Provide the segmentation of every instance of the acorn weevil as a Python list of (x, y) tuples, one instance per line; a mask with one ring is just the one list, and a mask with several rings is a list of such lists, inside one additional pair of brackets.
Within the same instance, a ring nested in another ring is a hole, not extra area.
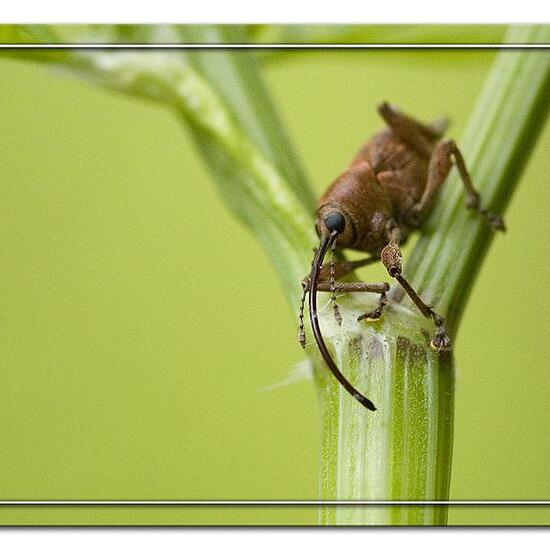
[[(367, 292), (379, 294), (378, 304), (376, 308), (358, 317), (358, 321), (377, 321), (388, 302), (386, 294), (389, 289), (388, 283), (336, 282), (340, 278), (359, 267), (381, 260), (390, 276), (398, 282), (424, 316), (434, 322), (435, 332), (430, 344), (439, 353), (451, 350), (451, 340), (446, 332), (444, 319), (422, 300), (403, 275), (400, 246), (411, 232), (420, 228), (431, 211), (437, 194), (455, 163), (466, 192), (466, 206), (485, 218), (494, 229), (505, 231), (502, 217), (482, 207), (479, 195), (475, 190), (461, 153), (454, 140), (441, 138), (447, 126), (445, 119), (428, 126), (406, 115), (387, 103), (382, 103), (377, 110), (389, 127), (377, 134), (361, 148), (348, 168), (329, 187), (319, 200), (315, 224), (320, 243), (315, 252), (310, 274), (302, 282), (303, 291), (300, 309), (299, 342), (305, 347), (305, 332), (303, 323), (305, 299), (309, 291), (309, 313), (314, 337), (325, 362), (342, 386), (367, 409), (376, 410), (374, 404), (354, 388), (337, 367), (324, 342), (317, 316), (317, 291), (330, 292), (336, 321), (341, 324), (341, 316), (336, 301), (336, 292)], [(338, 249), (351, 249), (369, 253), (369, 257), (356, 261), (334, 261), (334, 252)], [(330, 249), (332, 256), (328, 265), (323, 265), (324, 257)]]

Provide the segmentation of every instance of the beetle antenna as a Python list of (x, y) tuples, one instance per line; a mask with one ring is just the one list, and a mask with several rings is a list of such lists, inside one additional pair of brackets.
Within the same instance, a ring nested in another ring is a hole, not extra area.
[(336, 301), (335, 282), (335, 273), (334, 254), (336, 246), (336, 239), (333, 239), (331, 247), (330, 264), (330, 284), (331, 298), (334, 315), (335, 319), (340, 327), (342, 322), (342, 318)]
[[(300, 344), (302, 348), (305, 348), (306, 342), (306, 336), (304, 324), (304, 313), (305, 301), (306, 295), (310, 287), (310, 281), (309, 277), (302, 282), (302, 286), (303, 290), (300, 304), (299, 313), (299, 322), (298, 339)], [(317, 253), (317, 248), (313, 248), (314, 258), (310, 265), (313, 266), (314, 260)]]
[(298, 339), (300, 344), (302, 348), (305, 348), (306, 342), (306, 335), (304, 327), (304, 314), (305, 300), (307, 292), (307, 285), (304, 283), (299, 312), (299, 322)]
[(331, 371), (341, 385), (358, 401), (369, 410), (374, 411), (377, 409), (371, 401), (356, 390), (340, 371), (331, 356), (327, 348), (321, 333), (317, 313), (317, 288), (321, 266), (325, 255), (329, 247), (332, 247), (338, 235), (338, 231), (332, 231), (329, 237), (323, 234), (319, 248), (316, 253), (313, 262), (310, 276), (309, 295), (309, 309), (310, 319), (314, 336), (322, 356)]

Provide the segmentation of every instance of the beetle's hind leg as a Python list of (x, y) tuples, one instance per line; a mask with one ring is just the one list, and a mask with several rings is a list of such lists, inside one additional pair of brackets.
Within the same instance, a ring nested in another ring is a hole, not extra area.
[(482, 206), (479, 194), (474, 187), (463, 157), (454, 140), (446, 139), (437, 144), (430, 159), (427, 184), (420, 202), (413, 208), (413, 216), (417, 218), (418, 225), (429, 214), (438, 191), (446, 179), (452, 167), (454, 160), (466, 192), (466, 207), (475, 211), (486, 219), (493, 229), (505, 232), (505, 225), (502, 217)]
[(424, 158), (429, 159), (432, 153), (434, 145), (442, 136), (446, 128), (448, 123), (446, 119), (440, 119), (431, 125), (427, 125), (407, 115), (385, 101), (378, 108), (378, 112), (392, 130), (394, 134), (404, 141), (411, 147), (420, 153)]

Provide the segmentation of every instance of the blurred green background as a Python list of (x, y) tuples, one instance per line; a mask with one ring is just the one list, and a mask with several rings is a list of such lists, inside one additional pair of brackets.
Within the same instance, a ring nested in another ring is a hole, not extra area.
[[(0, 60), (1, 260), (0, 499), (316, 499), (320, 429), (314, 383), (305, 381), (267, 391), (263, 388), (283, 380), (304, 357), (296, 341), (296, 313), (289, 310), (274, 272), (259, 246), (225, 210), (185, 129), (172, 113), (156, 105), (120, 96), (25, 62)], [(472, 295), (456, 347), (457, 373), (455, 447), (451, 499), (550, 499), (548, 467), (550, 418), (547, 301), (550, 271), (546, 253), (550, 240), (549, 127), (542, 135), (507, 215), (508, 234), (496, 238)], [(459, 139), (495, 53), (488, 51), (311, 51), (270, 58), (264, 75), (311, 181), (319, 193), (345, 167), (365, 139), (382, 125), (374, 109), (382, 99), (394, 102), (416, 117), (429, 120), (444, 114), (453, 119), (449, 134)], [(91, 524), (95, 523), (196, 524), (316, 524), (318, 510), (313, 507), (22, 508), (0, 507), (0, 524)], [(550, 508), (451, 507), (449, 524), (550, 524)], [(386, 280), (380, 267), (366, 267), (361, 276), (371, 280)]]

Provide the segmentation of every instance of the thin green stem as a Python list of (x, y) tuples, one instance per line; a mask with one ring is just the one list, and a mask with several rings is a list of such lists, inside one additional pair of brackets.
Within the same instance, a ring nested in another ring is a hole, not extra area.
[[(520, 179), (521, 174), (538, 135), (545, 122), (550, 99), (550, 52), (543, 50), (503, 50), (498, 55), (462, 140), (459, 142), (473, 180), (481, 195), (485, 205), (498, 212), (504, 212)], [(444, 187), (435, 209), (406, 266), (408, 274), (415, 288), (447, 318), (448, 328), (455, 334), (476, 276), (494, 235), (488, 225), (471, 211), (466, 210), (462, 184), (457, 174), (453, 173)], [(509, 43), (536, 43), (550, 40), (550, 28), (546, 26), (522, 27), (511, 28), (505, 39)]]
[[(232, 51), (220, 49), (207, 51), (187, 51), (182, 54), (189, 60), (200, 75), (215, 89), (217, 93), (233, 111), (241, 127), (262, 153), (277, 169), (305, 207), (313, 211), (315, 200), (314, 195), (283, 126), (265, 85), (255, 51)], [(179, 36), (183, 42), (242, 43), (247, 42), (247, 33), (245, 28), (240, 26), (218, 26), (204, 25), (191, 27), (183, 25), (176, 27)]]

